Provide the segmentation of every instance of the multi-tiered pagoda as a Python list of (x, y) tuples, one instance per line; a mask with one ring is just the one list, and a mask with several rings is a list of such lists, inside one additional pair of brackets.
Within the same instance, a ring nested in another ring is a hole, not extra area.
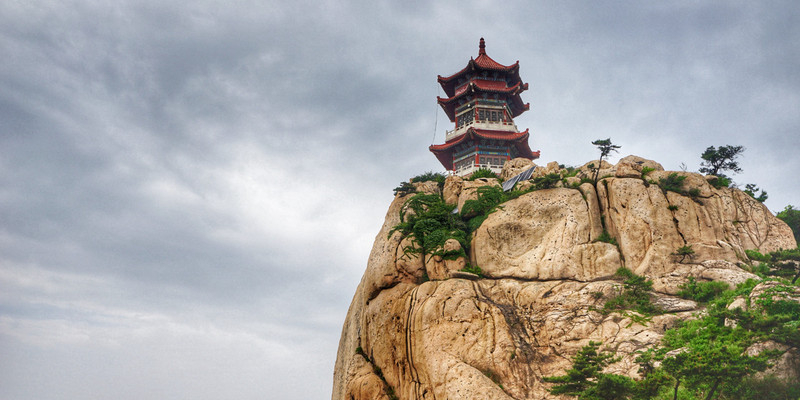
[(446, 133), (446, 143), (438, 145), (431, 145), (430, 149), (446, 169), (460, 176), (466, 176), (480, 168), (487, 168), (499, 173), (506, 161), (513, 158), (522, 157), (533, 160), (539, 157), (540, 151), (533, 152), (528, 144), (529, 133), (527, 129), (523, 132), (519, 131), (514, 123), (513, 118), (528, 110), (531, 106), (522, 102), (520, 93), (528, 89), (528, 83), (523, 83), (519, 75), (519, 61), (509, 66), (503, 66), (486, 55), (484, 38), (480, 38), (479, 57), (470, 60), (464, 69), (448, 77), (438, 76), (438, 80), (448, 98), (437, 97), (438, 102), (451, 121), (455, 123), (455, 129)]

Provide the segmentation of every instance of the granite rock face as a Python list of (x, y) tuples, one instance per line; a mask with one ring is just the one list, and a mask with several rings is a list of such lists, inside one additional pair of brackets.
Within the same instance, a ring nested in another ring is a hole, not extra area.
[[(571, 365), (571, 357), (591, 341), (600, 341), (622, 358), (607, 371), (637, 377), (636, 351), (657, 344), (666, 330), (693, 314), (698, 304), (673, 296), (689, 276), (698, 280), (719, 280), (734, 285), (755, 276), (740, 268), (747, 248), (765, 252), (797, 246), (790, 229), (759, 203), (737, 189), (715, 189), (699, 174), (682, 172), (685, 189), (693, 189), (693, 196), (663, 191), (656, 183), (670, 174), (657, 163), (630, 155), (615, 166), (602, 162), (598, 184), (585, 183), (574, 188), (556, 188), (531, 192), (503, 204), (502, 209), (492, 213), (473, 234), (468, 260), (403, 254), (409, 241), (398, 232), (389, 235), (408, 196), (396, 197), (376, 238), (364, 276), (357, 289), (344, 324), (334, 374), (333, 400), (388, 399), (389, 392), (401, 399), (553, 399), (541, 377), (560, 374)], [(654, 302), (667, 311), (643, 325), (617, 313), (604, 315), (596, 311), (620, 284), (610, 277), (622, 265), (654, 281)], [(477, 186), (498, 184), (494, 179), (476, 183), (449, 176), (442, 190), (432, 183), (418, 184), (418, 191), (441, 194), (448, 203), (462, 205), (474, 196)], [(468, 262), (484, 271), (481, 279), (454, 272)], [(696, 252), (690, 257), (675, 256), (677, 248), (690, 245)], [(596, 240), (605, 232), (618, 241), (616, 245)], [(592, 177), (588, 162), (577, 177)], [(516, 162), (508, 167), (522, 169), (531, 164)], [(555, 163), (546, 167), (548, 173), (559, 170)], [(460, 244), (447, 243), (451, 250)]]

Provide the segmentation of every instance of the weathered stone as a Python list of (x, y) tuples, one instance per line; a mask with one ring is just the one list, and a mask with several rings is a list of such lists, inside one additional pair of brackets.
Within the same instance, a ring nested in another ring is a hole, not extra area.
[(559, 173), (561, 169), (560, 168), (558, 162), (550, 162), (544, 167), (539, 167), (534, 170), (531, 176), (533, 178), (541, 177), (547, 175), (555, 173)]
[(615, 176), (619, 178), (641, 178), (642, 176), (644, 167), (648, 168), (652, 171), (664, 171), (663, 167), (658, 163), (654, 161), (645, 159), (634, 155), (630, 155), (621, 159), (616, 165), (616, 169)]
[[(463, 269), (466, 265), (466, 259), (463, 257), (459, 257), (455, 259), (445, 259), (440, 256), (435, 256), (426, 258), (425, 268), (430, 279), (435, 280), (440, 280), (449, 278), (451, 276), (451, 272)], [(456, 252), (463, 250), (462, 247), (458, 241), (454, 239), (448, 239), (445, 243), (443, 247), (444, 252)]]
[[(534, 191), (503, 204), (473, 233), (468, 260), (483, 269), (484, 278), (461, 271), (467, 259), (450, 260), (403, 251), (414, 242), (391, 229), (400, 222), (399, 213), (409, 196), (397, 197), (390, 206), (383, 226), (376, 238), (364, 276), (355, 293), (343, 327), (334, 374), (333, 400), (385, 399), (389, 389), (400, 399), (553, 399), (541, 377), (563, 374), (570, 365), (570, 358), (591, 341), (598, 341), (621, 357), (605, 371), (638, 377), (637, 351), (657, 345), (666, 330), (691, 317), (697, 304), (672, 296), (688, 279), (725, 281), (732, 286), (755, 276), (736, 265), (745, 260), (744, 249), (759, 249), (762, 253), (797, 245), (788, 226), (770, 214), (764, 206), (737, 189), (714, 189), (701, 175), (684, 172), (686, 189), (696, 188), (695, 197), (663, 190), (641, 179), (640, 165), (656, 169), (645, 177), (654, 181), (669, 176), (658, 164), (630, 156), (622, 159), (616, 167), (604, 162), (601, 171), (612, 175), (595, 185), (584, 183), (577, 190), (564, 188)], [(646, 322), (636, 322), (621, 313), (597, 313), (606, 300), (620, 291), (620, 282), (610, 278), (623, 263), (626, 267), (655, 281), (652, 301), (666, 312)], [(498, 185), (496, 180), (465, 181), (450, 177), (441, 193), (448, 202), (461, 206), (482, 185)], [(756, 299), (776, 284), (768, 282), (755, 286), (748, 303), (757, 306)], [(790, 351), (776, 372), (783, 373), (797, 363), (796, 354)], [(690, 246), (696, 254), (686, 258), (673, 255), (681, 246)], [(619, 245), (595, 241), (606, 229)], [(438, 186), (431, 182), (417, 185), (418, 189), (438, 194)], [(445, 244), (448, 251), (461, 248), (453, 239)], [(730, 305), (746, 307), (749, 299), (741, 298)], [(785, 298), (800, 302), (800, 294), (789, 293)], [(422, 283), (425, 271), (432, 280)], [(383, 380), (373, 371), (382, 371)]]
[(349, 395), (351, 400), (390, 400), (386, 392), (385, 385), (378, 375), (375, 374), (371, 365), (360, 355), (354, 354), (352, 358), (351, 366), (348, 372), (347, 377), (345, 390)]
[(594, 242), (598, 229), (591, 216), (593, 212), (578, 190), (561, 188), (534, 191), (504, 204), (502, 212), (492, 213), (474, 234), (471, 249), (471, 261), (482, 268), (484, 275), (495, 278), (508, 277), (523, 279), (574, 279), (584, 281), (611, 276), (621, 266), (619, 254), (615, 246), (600, 242)]
[(446, 204), (458, 204), (460, 195), (463, 189), (464, 183), (464, 179), (456, 175), (450, 175), (446, 177), (444, 186), (443, 191), (443, 198)]
[(515, 176), (531, 167), (536, 165), (533, 161), (525, 158), (515, 158), (505, 162), (499, 176), (501, 179), (506, 180)]
[(604, 159), (601, 164), (598, 160), (594, 160), (589, 162), (578, 168), (579, 172), (576, 176), (579, 178), (587, 178), (594, 179), (594, 169), (599, 167), (598, 175), (598, 179), (603, 177), (610, 176), (614, 176), (616, 172), (615, 166)]
[(664, 312), (671, 313), (686, 311), (691, 311), (697, 309), (697, 303), (691, 300), (684, 299), (673, 296), (659, 295), (654, 295), (651, 303)]

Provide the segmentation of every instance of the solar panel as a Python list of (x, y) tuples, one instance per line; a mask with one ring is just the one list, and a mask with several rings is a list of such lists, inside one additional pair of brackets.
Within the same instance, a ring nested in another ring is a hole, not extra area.
[(530, 179), (531, 176), (536, 167), (534, 166), (513, 177), (508, 180), (503, 182), (502, 187), (504, 192), (512, 190), (516, 183)]

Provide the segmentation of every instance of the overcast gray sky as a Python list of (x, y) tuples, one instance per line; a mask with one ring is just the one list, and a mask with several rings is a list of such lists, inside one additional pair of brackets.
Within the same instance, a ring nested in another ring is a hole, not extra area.
[(478, 38), (485, 37), (489, 56), (504, 65), (520, 60), (522, 77), (531, 87), (522, 97), (532, 108), (516, 120), (518, 128), (531, 130), (531, 147), (542, 154), (540, 161), (580, 165), (598, 156), (590, 141), (609, 137), (623, 148), (611, 161), (632, 153), (661, 162), (665, 168), (697, 170), (704, 148), (729, 144), (746, 146), (736, 183), (755, 183), (769, 192), (768, 207), (776, 213), (789, 203), (800, 207), (800, 3), (793, 1), (667, 2), (395, 1), (6, 1), (0, 2), (0, 296), (0, 399), (328, 399), (341, 325), (396, 185), (420, 172), (442, 170), (426, 146), (442, 142), (450, 123), (436, 105), (437, 75), (452, 75), (478, 54)]

